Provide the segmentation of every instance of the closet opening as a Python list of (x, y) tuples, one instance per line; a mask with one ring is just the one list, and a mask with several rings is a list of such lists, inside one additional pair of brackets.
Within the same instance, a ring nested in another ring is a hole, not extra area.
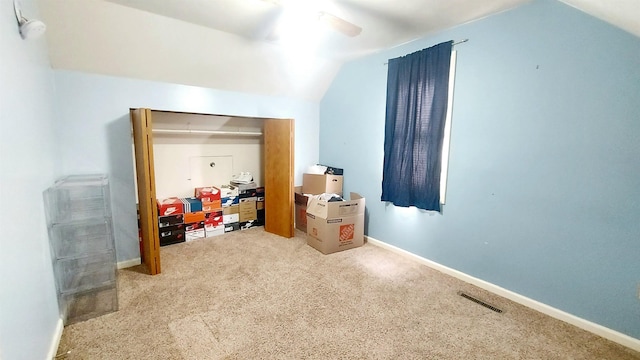
[(140, 225), (142, 239), (141, 256), (150, 274), (161, 273), (159, 233), (156, 199), (172, 197), (192, 197), (196, 187), (227, 185), (230, 180), (242, 173), (250, 173), (257, 185), (264, 188), (265, 231), (289, 238), (294, 236), (293, 223), (293, 170), (294, 120), (177, 112), (146, 109), (130, 109), (134, 140), (134, 151)]

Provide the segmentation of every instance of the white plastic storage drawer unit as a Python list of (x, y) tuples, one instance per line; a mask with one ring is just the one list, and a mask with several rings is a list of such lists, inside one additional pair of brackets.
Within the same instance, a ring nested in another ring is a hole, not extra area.
[(117, 277), (116, 260), (110, 202), (109, 183), (106, 175), (74, 175), (60, 179), (44, 193), (44, 197), (48, 226), (50, 245), (53, 255), (53, 265), (60, 308), (66, 325), (118, 310), (117, 290)]
[(83, 221), (53, 224), (50, 229), (50, 235), (55, 254), (58, 259), (64, 258), (84, 256), (90, 254), (103, 253), (114, 249), (111, 220), (108, 218), (98, 218)]

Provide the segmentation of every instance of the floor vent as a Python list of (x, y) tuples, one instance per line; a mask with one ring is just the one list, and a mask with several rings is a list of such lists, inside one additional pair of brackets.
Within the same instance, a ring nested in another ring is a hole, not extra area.
[(498, 313), (502, 313), (504, 311), (500, 309), (472, 296), (461, 291), (459, 291), (458, 294), (459, 295), (478, 304), (491, 310)]

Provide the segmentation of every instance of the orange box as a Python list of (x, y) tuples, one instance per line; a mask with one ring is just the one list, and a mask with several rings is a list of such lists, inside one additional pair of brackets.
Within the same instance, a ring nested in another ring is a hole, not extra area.
[(202, 201), (202, 210), (205, 212), (217, 211), (217, 210), (222, 208), (222, 204), (220, 199), (209, 202), (205, 201)]
[(184, 223), (187, 224), (201, 222), (205, 220), (205, 214), (204, 210), (199, 212), (185, 213), (184, 216)]

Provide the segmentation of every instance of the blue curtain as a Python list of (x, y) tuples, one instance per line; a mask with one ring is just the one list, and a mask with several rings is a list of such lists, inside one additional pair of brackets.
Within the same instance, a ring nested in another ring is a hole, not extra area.
[(440, 211), (440, 184), (441, 160), (445, 121), (447, 111), (450, 61), (453, 42), (449, 41), (405, 56), (389, 60), (388, 69), (383, 175), (381, 200), (391, 202), (395, 205), (405, 207), (413, 206), (427, 210)]

